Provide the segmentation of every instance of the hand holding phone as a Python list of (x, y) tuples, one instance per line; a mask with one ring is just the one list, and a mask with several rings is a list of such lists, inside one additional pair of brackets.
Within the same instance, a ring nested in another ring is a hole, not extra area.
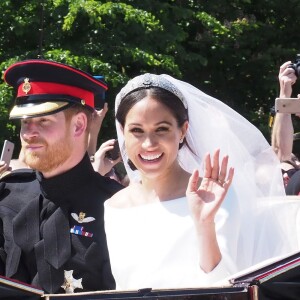
[(9, 165), (12, 158), (14, 147), (14, 143), (11, 142), (7, 140), (4, 141), (4, 146), (3, 146), (0, 160), (5, 162), (8, 166)]
[(276, 98), (275, 101), (275, 111), (279, 113), (283, 113), (298, 114), (300, 113), (300, 99), (298, 98)]
[(115, 160), (119, 158), (120, 156), (120, 150), (119, 146), (118, 141), (119, 140), (115, 139), (114, 144), (114, 148), (111, 150), (106, 152), (106, 157), (112, 160)]

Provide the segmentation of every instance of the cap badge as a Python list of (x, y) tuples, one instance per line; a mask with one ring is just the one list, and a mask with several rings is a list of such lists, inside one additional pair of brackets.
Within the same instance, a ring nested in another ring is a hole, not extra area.
[(78, 279), (75, 279), (73, 276), (73, 270), (68, 271), (64, 270), (64, 282), (62, 286), (61, 286), (65, 291), (68, 294), (74, 293), (74, 290), (77, 288), (83, 289), (82, 282), (82, 278)]
[(82, 226), (76, 225), (74, 226), (70, 229), (70, 233), (87, 237), (93, 237), (93, 233), (92, 233), (85, 231), (84, 232), (84, 227)]
[(82, 212), (80, 212), (78, 216), (76, 213), (71, 213), (71, 216), (79, 223), (88, 223), (93, 221), (96, 219), (93, 217), (85, 217), (86, 215), (86, 213)]
[(24, 81), (22, 88), (22, 91), (27, 95), (28, 93), (31, 89), (31, 84), (29, 82), (29, 78), (25, 78)]

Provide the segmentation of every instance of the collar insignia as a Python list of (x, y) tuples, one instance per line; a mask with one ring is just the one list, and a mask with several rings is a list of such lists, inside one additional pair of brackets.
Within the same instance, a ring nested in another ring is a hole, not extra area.
[(76, 213), (71, 213), (71, 216), (79, 223), (88, 223), (93, 221), (96, 219), (93, 217), (85, 217), (86, 215), (86, 213), (82, 212), (80, 212), (78, 216)]
[(28, 93), (31, 89), (31, 84), (29, 82), (29, 78), (25, 78), (24, 81), (22, 88), (22, 91), (27, 95)]
[(61, 286), (65, 291), (68, 294), (74, 293), (74, 290), (77, 288), (83, 289), (82, 282), (82, 278), (78, 279), (75, 279), (73, 276), (73, 270), (69, 270), (69, 271), (64, 270), (64, 282), (62, 286)]

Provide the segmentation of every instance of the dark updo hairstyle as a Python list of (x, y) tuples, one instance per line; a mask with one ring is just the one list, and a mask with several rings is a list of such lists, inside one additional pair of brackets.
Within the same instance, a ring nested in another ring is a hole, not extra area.
[[(136, 104), (143, 99), (148, 96), (156, 100), (165, 106), (172, 114), (175, 118), (179, 129), (188, 119), (188, 111), (184, 106), (182, 102), (177, 96), (165, 89), (158, 87), (151, 87), (149, 88), (143, 88), (132, 92), (126, 95), (121, 101), (116, 113), (116, 118), (123, 128), (124, 128), (127, 115), (131, 108)], [(183, 142), (179, 144), (179, 150), (185, 144), (190, 148), (187, 143), (186, 138), (184, 138)], [(132, 162), (129, 159), (128, 163), (131, 169), (135, 170), (136, 169)]]

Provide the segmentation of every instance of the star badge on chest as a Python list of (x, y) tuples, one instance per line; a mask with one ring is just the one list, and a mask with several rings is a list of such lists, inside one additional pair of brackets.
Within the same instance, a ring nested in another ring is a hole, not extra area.
[(82, 278), (78, 279), (75, 279), (73, 276), (73, 270), (68, 270), (70, 271), (64, 270), (64, 282), (62, 286), (61, 286), (65, 291), (67, 294), (71, 294), (75, 292), (73, 291), (78, 288), (83, 289), (82, 282)]
[(78, 216), (76, 213), (71, 213), (71, 216), (79, 223), (88, 223), (93, 221), (96, 219), (93, 217), (86, 217), (86, 213), (82, 212), (80, 212)]

